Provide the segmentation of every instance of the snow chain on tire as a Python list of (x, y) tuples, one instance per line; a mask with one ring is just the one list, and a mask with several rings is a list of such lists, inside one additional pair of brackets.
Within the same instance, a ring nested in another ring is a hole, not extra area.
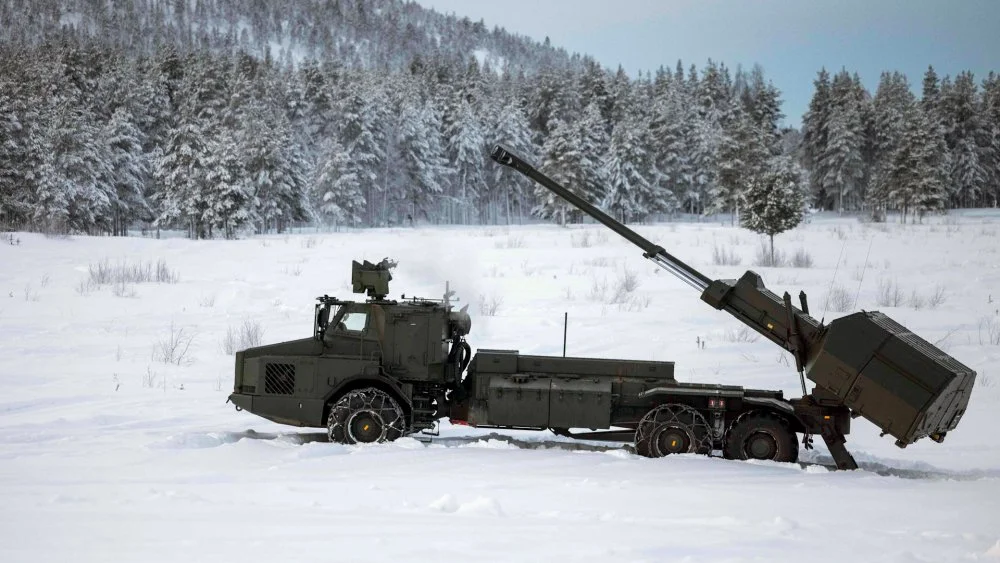
[(660, 442), (664, 432), (673, 431), (686, 437), (687, 447), (683, 453), (711, 454), (713, 444), (713, 432), (703, 415), (691, 407), (680, 404), (665, 404), (652, 409), (643, 416), (636, 430), (636, 453), (646, 457), (661, 457), (669, 454)]
[[(394, 440), (406, 434), (407, 426), (405, 414), (399, 404), (391, 395), (377, 388), (370, 387), (348, 392), (332, 406), (327, 420), (328, 436), (331, 442), (350, 444), (361, 442), (384, 442)], [(356, 434), (353, 424), (360, 417), (363, 417), (379, 430), (362, 440)]]

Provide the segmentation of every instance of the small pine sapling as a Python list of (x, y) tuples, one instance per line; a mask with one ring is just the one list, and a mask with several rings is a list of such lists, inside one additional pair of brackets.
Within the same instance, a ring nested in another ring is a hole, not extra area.
[(801, 222), (803, 213), (804, 197), (801, 187), (801, 173), (799, 167), (788, 157), (776, 157), (761, 175), (749, 178), (747, 190), (742, 194), (745, 212), (741, 218), (742, 226), (757, 233), (767, 235), (770, 240), (771, 263), (774, 263), (774, 236), (793, 228)]

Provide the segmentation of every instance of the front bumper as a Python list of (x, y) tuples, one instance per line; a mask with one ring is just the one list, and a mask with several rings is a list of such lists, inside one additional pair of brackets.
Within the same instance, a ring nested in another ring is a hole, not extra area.
[(233, 403), (236, 406), (237, 410), (246, 410), (252, 412), (253, 396), (246, 394), (233, 392), (229, 397), (228, 401)]

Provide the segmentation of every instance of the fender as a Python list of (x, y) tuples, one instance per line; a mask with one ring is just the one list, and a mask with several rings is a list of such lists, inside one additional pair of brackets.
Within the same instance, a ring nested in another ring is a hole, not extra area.
[(329, 405), (334, 398), (350, 390), (361, 388), (368, 386), (383, 387), (391, 391), (401, 403), (401, 405), (408, 414), (412, 413), (412, 401), (408, 394), (398, 382), (398, 381), (385, 375), (380, 366), (378, 374), (360, 374), (346, 378), (335, 386), (324, 398), (324, 402)]

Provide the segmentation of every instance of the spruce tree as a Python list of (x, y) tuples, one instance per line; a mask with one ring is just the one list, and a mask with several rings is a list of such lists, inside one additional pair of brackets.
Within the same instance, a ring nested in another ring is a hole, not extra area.
[(824, 189), (824, 179), (828, 176), (824, 161), (827, 151), (830, 115), (833, 107), (829, 74), (824, 68), (820, 70), (814, 82), (814, 92), (810, 102), (808, 111), (803, 117), (803, 164), (809, 172), (809, 181), (813, 198), (824, 207), (829, 199)]
[(646, 206), (652, 198), (652, 185), (647, 175), (652, 168), (651, 163), (652, 158), (640, 143), (640, 139), (636, 134), (639, 124), (626, 121), (616, 124), (612, 132), (609, 150), (604, 165), (604, 174), (607, 180), (606, 189), (601, 204), (610, 214), (625, 222), (644, 217), (650, 212)]
[(864, 177), (864, 164), (862, 155), (863, 135), (861, 120), (856, 104), (851, 100), (846, 100), (834, 106), (829, 119), (827, 146), (820, 163), (825, 173), (822, 182), (825, 194), (834, 195), (836, 208), (839, 213), (845, 212), (845, 197), (856, 196), (862, 191), (862, 184)]
[(134, 220), (148, 219), (151, 213), (143, 191), (150, 175), (149, 162), (142, 150), (144, 136), (135, 124), (131, 115), (125, 108), (118, 108), (103, 128), (102, 140), (106, 155), (109, 189), (111, 200), (111, 231), (113, 235), (126, 235), (129, 226)]
[(967, 207), (980, 204), (988, 182), (986, 140), (978, 98), (977, 89), (972, 72), (962, 72), (955, 78), (954, 82), (943, 96), (942, 103), (947, 125), (945, 136), (951, 155), (951, 170), (949, 183), (953, 191), (952, 197), (955, 204)]
[(360, 218), (365, 202), (356, 173), (351, 170), (349, 154), (336, 138), (331, 138), (325, 145), (316, 170), (313, 188), (318, 197), (317, 210), (321, 218), (336, 225), (356, 225)]
[(733, 225), (739, 222), (740, 206), (743, 194), (752, 182), (765, 171), (771, 150), (768, 136), (747, 113), (737, 106), (733, 110), (725, 128), (718, 154), (717, 180), (709, 194), (710, 198), (707, 211), (714, 213), (731, 212)]

